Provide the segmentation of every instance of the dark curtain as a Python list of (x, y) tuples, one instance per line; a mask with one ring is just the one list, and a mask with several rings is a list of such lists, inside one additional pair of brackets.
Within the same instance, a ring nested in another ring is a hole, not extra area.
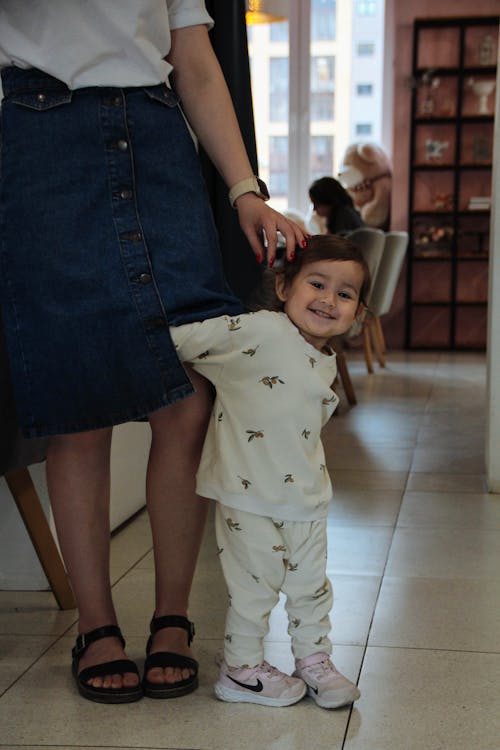
[[(258, 168), (252, 102), (245, 16), (245, 0), (206, 0), (206, 6), (215, 23), (214, 29), (210, 32), (212, 44), (226, 79), (249, 158), (255, 174)], [(207, 184), (220, 240), (221, 249), (226, 277), (233, 291), (243, 300), (247, 300), (253, 290), (260, 282), (262, 268), (256, 263), (254, 255), (238, 223), (237, 213), (229, 204), (227, 187), (205, 154), (201, 152), (203, 170)]]

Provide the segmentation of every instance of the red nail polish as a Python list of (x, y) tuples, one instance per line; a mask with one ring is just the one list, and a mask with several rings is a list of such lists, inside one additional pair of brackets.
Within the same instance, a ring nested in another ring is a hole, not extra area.
[(271, 269), (274, 265), (275, 259), (273, 258), (269, 260), (268, 264)]
[(302, 248), (306, 248), (307, 246), (307, 240), (302, 240), (301, 242), (301, 246)]
[(295, 251), (293, 251), (290, 253), (289, 260), (291, 262), (293, 262), (295, 258)]
[(256, 257), (256, 262), (259, 264), (263, 263), (262, 262), (262, 255), (260, 254), (258, 254), (254, 257)]

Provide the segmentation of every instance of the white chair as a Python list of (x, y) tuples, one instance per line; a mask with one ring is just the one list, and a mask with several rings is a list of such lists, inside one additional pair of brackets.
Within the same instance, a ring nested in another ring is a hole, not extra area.
[(350, 232), (346, 237), (359, 248), (369, 268), (371, 280), (369, 299), (365, 301), (369, 304), (373, 290), (378, 269), (384, 251), (385, 241), (385, 236), (383, 231), (378, 229), (367, 227), (361, 227)]
[[(371, 306), (371, 300), (384, 250), (385, 244), (385, 233), (377, 228), (361, 227), (350, 232), (347, 237), (351, 242), (359, 248), (369, 268), (371, 281), (370, 291), (368, 297), (365, 301), (369, 310)], [(347, 339), (362, 335), (365, 360), (368, 373), (373, 373), (373, 357), (370, 336), (370, 331), (366, 321), (369, 319), (369, 312), (365, 311), (361, 318), (353, 325), (345, 337)]]
[(408, 233), (403, 231), (392, 231), (386, 233), (383, 253), (373, 282), (368, 305), (368, 312), (365, 318), (363, 327), (367, 334), (368, 346), (372, 343), (378, 361), (381, 367), (385, 367), (385, 358), (386, 346), (380, 316), (387, 314), (390, 310), (408, 246)]
[(306, 214), (298, 209), (292, 208), (287, 208), (281, 212), (283, 216), (293, 221), (300, 226), (301, 229), (305, 232), (309, 232), (307, 225), (307, 219)]

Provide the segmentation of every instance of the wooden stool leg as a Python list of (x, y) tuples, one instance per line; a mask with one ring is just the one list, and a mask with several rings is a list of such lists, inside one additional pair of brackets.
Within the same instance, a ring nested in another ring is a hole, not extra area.
[(15, 501), (44, 571), (60, 609), (71, 609), (75, 607), (75, 600), (61, 558), (39, 498), (28, 469), (24, 468), (8, 472), (5, 476), (6, 482)]
[(357, 405), (357, 400), (348, 369), (344, 351), (336, 351), (336, 357), (338, 370), (349, 405)]

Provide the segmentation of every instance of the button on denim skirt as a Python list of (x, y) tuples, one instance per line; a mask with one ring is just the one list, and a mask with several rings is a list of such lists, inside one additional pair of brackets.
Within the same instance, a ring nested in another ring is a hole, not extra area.
[(166, 85), (126, 89), (94, 87), (71, 91), (59, 81), (39, 71), (8, 68), (2, 72), (4, 98), (1, 109), (0, 214), (0, 289), (10, 368), (20, 426), (27, 437), (85, 431), (136, 419), (192, 393), (192, 388), (170, 338), (169, 326), (242, 311), (241, 304), (228, 289), (223, 275), (214, 224), (197, 154), (175, 94)]

